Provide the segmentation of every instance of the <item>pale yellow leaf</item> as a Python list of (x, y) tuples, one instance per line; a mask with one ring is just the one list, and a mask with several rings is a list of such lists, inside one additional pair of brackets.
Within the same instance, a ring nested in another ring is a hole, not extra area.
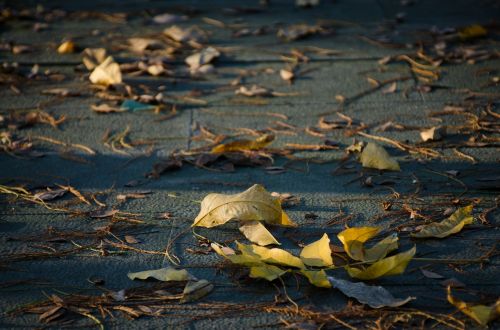
[(330, 246), (330, 240), (327, 234), (325, 233), (320, 240), (314, 242), (308, 245), (303, 248), (300, 254), (300, 258), (302, 259), (303, 263), (309, 266), (318, 267), (330, 267), (333, 263)]
[(369, 142), (362, 152), (360, 156), (360, 160), (363, 167), (372, 168), (384, 170), (400, 171), (400, 167), (397, 161), (391, 157), (383, 147), (373, 142)]
[(344, 249), (349, 256), (350, 257), (355, 260), (363, 261), (364, 257), (363, 244), (370, 239), (379, 233), (381, 229), (377, 227), (354, 227), (352, 228), (348, 228), (341, 232), (337, 235), (338, 239), (343, 243)]
[(122, 79), (120, 67), (113, 59), (111, 56), (110, 56), (95, 68), (89, 77), (90, 81), (94, 84), (104, 85), (105, 86), (121, 83)]
[(129, 273), (126, 275), (132, 280), (138, 279), (143, 280), (150, 278), (153, 278), (162, 281), (187, 281), (190, 277), (189, 273), (184, 269), (176, 269), (168, 267), (165, 268), (150, 270), (143, 271), (139, 272)]
[(276, 239), (265, 227), (260, 221), (249, 221), (241, 225), (239, 229), (242, 234), (249, 240), (252, 242), (262, 246), (273, 244), (280, 245), (280, 244)]
[(211, 153), (239, 152), (243, 151), (254, 150), (258, 150), (263, 148), (270, 144), (274, 140), (275, 136), (271, 134), (265, 134), (254, 140), (238, 140), (228, 143), (224, 144), (220, 144), (212, 148)]
[(383, 258), (389, 253), (397, 249), (398, 247), (398, 238), (397, 234), (392, 234), (375, 244), (372, 248), (363, 249), (363, 257), (362, 261), (374, 262)]
[(83, 62), (87, 70), (92, 70), (100, 64), (107, 58), (107, 54), (106, 49), (102, 48), (86, 48), (83, 52)]
[(248, 256), (259, 257), (262, 262), (284, 266), (299, 268), (305, 268), (305, 267), (301, 259), (284, 250), (277, 248), (268, 248), (255, 245), (247, 245), (237, 242), (237, 245), (242, 254), (243, 255)]
[(471, 214), (472, 213), (473, 205), (471, 205), (464, 207), (460, 208), (456, 211), (448, 218), (438, 223), (433, 223), (425, 226), (417, 233), (412, 233), (411, 236), (418, 238), (427, 238), (431, 237), (442, 238), (458, 232), (462, 230), (465, 225), (473, 223), (474, 220)]
[(331, 288), (332, 286), (324, 270), (307, 270), (303, 269), (299, 271), (301, 272), (300, 273), (307, 277), (310, 283), (318, 287)]
[(358, 268), (346, 266), (346, 270), (351, 277), (363, 280), (370, 280), (385, 276), (397, 275), (403, 273), (410, 260), (412, 259), (416, 252), (416, 248), (414, 247), (407, 251), (398, 254), (378, 261), (365, 268), (363, 267)]
[(447, 291), (447, 296), (448, 302), (453, 305), (463, 313), (471, 318), (479, 324), (485, 327), (490, 322), (494, 320), (500, 316), (500, 299), (494, 304), (490, 306), (480, 305), (475, 305), (467, 303), (456, 298), (451, 295), (451, 286), (448, 286)]
[(276, 266), (263, 264), (265, 265), (259, 266), (255, 266), (250, 268), (250, 272), (249, 276), (253, 278), (263, 278), (269, 281), (272, 281), (288, 272), (288, 270), (284, 270)]
[(211, 246), (214, 251), (218, 254), (224, 257), (233, 263), (246, 266), (253, 266), (262, 265), (263, 263), (260, 256), (252, 254), (235, 254), (232, 249), (226, 247), (222, 247), (215, 243), (212, 243)]
[(263, 221), (267, 223), (286, 226), (293, 226), (295, 225), (282, 210), (281, 205), (278, 198), (272, 196), (263, 186), (256, 184), (251, 187), (247, 190), (241, 193), (232, 195), (218, 194), (210, 194), (205, 197), (201, 204), (201, 209), (192, 226), (198, 226), (210, 228), (216, 226), (221, 225), (231, 220), (250, 221)]

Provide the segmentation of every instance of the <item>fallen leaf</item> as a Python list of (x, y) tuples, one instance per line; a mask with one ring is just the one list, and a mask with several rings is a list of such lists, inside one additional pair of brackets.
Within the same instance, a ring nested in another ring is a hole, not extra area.
[(100, 64), (95, 68), (89, 77), (90, 81), (94, 84), (97, 84), (106, 86), (114, 84), (122, 83), (122, 77), (119, 65), (115, 62), (111, 56), (109, 56)]
[(389, 86), (382, 90), (382, 94), (391, 94), (395, 92), (396, 92), (397, 88), (397, 84), (398, 83), (394, 82), (393, 83), (389, 85)]
[(201, 67), (210, 63), (215, 59), (220, 56), (220, 52), (213, 47), (208, 47), (199, 52), (193, 54), (189, 56), (185, 59), (186, 64), (190, 67), (191, 72), (195, 72), (201, 68)]
[(211, 248), (218, 254), (231, 261), (232, 263), (247, 266), (255, 266), (262, 265), (263, 263), (260, 256), (254, 254), (248, 255), (250, 254), (235, 254), (234, 250), (229, 248), (220, 246), (215, 243), (211, 243)]
[(429, 271), (425, 269), (420, 269), (423, 275), (428, 278), (435, 279), (441, 279), (445, 277), (441, 275), (431, 271)]
[(355, 299), (361, 303), (366, 304), (373, 308), (394, 307), (399, 307), (417, 298), (413, 297), (409, 297), (402, 299), (394, 298), (391, 293), (381, 286), (370, 286), (361, 282), (355, 283), (349, 281), (336, 278), (329, 276), (328, 279), (333, 286), (347, 296)]
[(289, 82), (293, 81), (293, 80), (295, 76), (293, 71), (284, 69), (281, 69), (280, 72), (280, 77), (284, 80)]
[(382, 276), (386, 276), (397, 275), (403, 273), (406, 267), (416, 252), (416, 247), (413, 248), (405, 252), (400, 253), (396, 255), (382, 259), (374, 263), (367, 267), (356, 268), (348, 266), (346, 266), (346, 270), (351, 277), (363, 280), (370, 280), (375, 279)]
[(48, 201), (61, 197), (68, 192), (68, 190), (63, 188), (59, 189), (50, 189), (48, 187), (46, 191), (42, 191), (35, 194), (34, 195), (35, 198), (44, 201)]
[(299, 258), (293, 255), (287, 251), (277, 248), (268, 248), (255, 245), (247, 245), (237, 242), (237, 246), (244, 256), (245, 255), (260, 257), (260, 260), (265, 263), (273, 264), (283, 266), (293, 267), (301, 269), (305, 268), (303, 261)]
[(484, 327), (486, 327), (488, 323), (496, 319), (500, 316), (500, 299), (496, 301), (497, 302), (490, 306), (480, 305), (475, 305), (468, 303), (456, 298), (451, 295), (451, 288), (452, 287), (448, 286), (447, 291), (447, 299), (449, 303), (453, 305), (459, 310), (463, 313), (471, 318), (479, 324)]
[(438, 223), (434, 223), (427, 225), (423, 226), (419, 232), (410, 234), (412, 237), (421, 238), (431, 238), (429, 237), (443, 238), (448, 236), (452, 234), (460, 232), (464, 226), (473, 223), (474, 219), (471, 213), (474, 205), (470, 205), (465, 207), (460, 208), (456, 211), (448, 218)]
[(258, 266), (254, 266), (250, 268), (250, 272), (249, 276), (252, 278), (263, 278), (269, 281), (272, 281), (288, 272), (288, 270), (284, 270), (276, 266), (272, 265), (268, 265), (264, 264), (265, 265)]
[(116, 106), (112, 106), (108, 104), (103, 104), (105, 103), (101, 104), (95, 104), (91, 105), (91, 109), (95, 112), (100, 113), (107, 113), (122, 112), (127, 111)]
[(270, 90), (260, 86), (254, 84), (249, 88), (245, 86), (242, 86), (237, 90), (235, 92), (236, 95), (242, 95), (250, 97), (264, 96), (268, 96), (272, 95), (272, 94)]
[(458, 33), (459, 37), (463, 40), (467, 40), (472, 39), (483, 37), (487, 35), (487, 31), (484, 27), (480, 25), (475, 24), (463, 28), (458, 31)]
[(238, 140), (228, 143), (218, 145), (212, 148), (211, 153), (239, 152), (240, 151), (257, 150), (262, 149), (275, 140), (275, 136), (271, 134), (265, 134), (254, 140)]
[(57, 48), (57, 52), (60, 54), (65, 54), (72, 53), (74, 52), (76, 47), (75, 46), (74, 42), (70, 40), (64, 42)]
[(187, 283), (183, 291), (183, 295), (181, 299), (180, 298), (180, 303), (185, 303), (194, 301), (198, 300), (203, 297), (210, 293), (215, 286), (208, 281), (204, 279), (197, 281), (191, 281)]
[(202, 30), (197, 27), (190, 27), (184, 29), (178, 26), (174, 25), (164, 30), (163, 33), (168, 37), (176, 41), (181, 42), (186, 42), (191, 41), (198, 42), (202, 41), (206, 38), (206, 34)]
[(164, 48), (164, 44), (160, 41), (156, 39), (146, 38), (141, 38), (135, 37), (137, 38), (129, 38), (128, 41), (130, 45), (130, 51), (138, 53), (142, 53), (146, 50), (151, 50), (160, 49)]
[(438, 127), (432, 127), (428, 129), (421, 131), (420, 134), (421, 137), (424, 142), (429, 141), (433, 141), (442, 139), (446, 134), (446, 128), (441, 126), (436, 126)]
[(132, 244), (137, 244), (141, 242), (138, 240), (133, 236), (129, 235), (125, 235), (125, 237), (124, 238), (127, 243)]
[(397, 235), (390, 235), (370, 248), (366, 249), (365, 250), (364, 243), (379, 233), (381, 229), (377, 227), (355, 227), (346, 229), (338, 234), (337, 236), (342, 243), (346, 252), (352, 259), (360, 261), (371, 262), (382, 259), (389, 253), (398, 248), (398, 239)]
[(239, 228), (240, 231), (246, 238), (252, 242), (262, 246), (273, 244), (280, 245), (280, 243), (274, 237), (265, 227), (260, 221), (248, 221), (243, 223)]
[(293, 226), (295, 225), (288, 217), (282, 209), (278, 198), (274, 197), (261, 185), (255, 184), (244, 192), (232, 195), (218, 194), (213, 193), (206, 196), (201, 203), (201, 209), (192, 226), (199, 226), (208, 228), (221, 225), (231, 220), (237, 219), (241, 221), (263, 221), (272, 224), (287, 226)]
[(300, 273), (307, 277), (310, 283), (318, 287), (329, 288), (333, 287), (332, 286), (324, 270), (308, 270), (302, 269), (301, 268)]
[(300, 253), (300, 257), (304, 263), (309, 266), (318, 267), (328, 267), (333, 265), (330, 246), (329, 247), (330, 240), (327, 234), (325, 233), (320, 240), (314, 242), (310, 244), (305, 246)]
[(162, 281), (185, 281), (189, 280), (190, 276), (188, 272), (184, 269), (176, 269), (168, 267), (164, 268), (143, 271), (139, 272), (129, 273), (126, 275), (132, 280), (138, 279), (145, 280), (149, 278), (153, 278)]
[(360, 158), (363, 167), (379, 169), (380, 170), (385, 170), (400, 171), (400, 167), (397, 161), (391, 157), (383, 147), (373, 142), (369, 142), (366, 146), (361, 153)]
[(104, 61), (107, 57), (107, 53), (106, 49), (102, 48), (86, 48), (83, 52), (83, 62), (87, 70), (92, 70), (95, 68)]

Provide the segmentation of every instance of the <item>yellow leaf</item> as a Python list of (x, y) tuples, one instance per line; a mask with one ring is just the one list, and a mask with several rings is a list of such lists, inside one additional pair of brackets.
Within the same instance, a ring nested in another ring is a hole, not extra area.
[(487, 35), (487, 31), (484, 27), (480, 25), (475, 24), (466, 27), (462, 29), (458, 32), (459, 37), (463, 40), (472, 39), (482, 37)]
[(331, 254), (331, 250), (329, 245), (330, 241), (327, 234), (325, 233), (320, 240), (314, 242), (304, 247), (300, 253), (300, 257), (304, 263), (309, 266), (318, 267), (327, 267), (332, 266), (333, 262)]
[(126, 275), (132, 280), (138, 279), (143, 280), (150, 278), (154, 278), (161, 281), (185, 281), (189, 279), (189, 273), (184, 269), (176, 269), (169, 267), (165, 268), (150, 270), (143, 271), (139, 272), (129, 273)]
[(387, 237), (370, 248), (364, 250), (363, 255), (365, 257), (361, 260), (364, 261), (373, 262), (381, 259), (385, 257), (389, 253), (394, 250), (398, 249), (398, 237), (396, 234), (392, 234)]
[(403, 273), (406, 267), (416, 252), (416, 248), (414, 246), (412, 249), (384, 259), (378, 261), (366, 268), (357, 268), (346, 266), (346, 270), (351, 277), (363, 280), (371, 280), (382, 276), (386, 276), (397, 275)]
[(473, 223), (474, 220), (471, 214), (474, 205), (470, 205), (465, 207), (460, 208), (456, 211), (448, 218), (438, 223), (433, 223), (425, 226), (417, 233), (412, 233), (411, 236), (418, 238), (426, 238), (430, 237), (443, 238), (450, 235), (461, 231), (464, 226), (465, 225)]
[(260, 256), (251, 254), (235, 254), (233, 250), (228, 248), (222, 247), (215, 243), (212, 243), (211, 246), (214, 251), (218, 254), (224, 257), (232, 262), (232, 263), (247, 266), (255, 266), (262, 265), (263, 263)]
[(307, 277), (310, 283), (318, 287), (331, 288), (332, 286), (324, 270), (307, 270), (303, 269), (299, 271), (301, 272), (300, 273)]
[(106, 86), (114, 84), (121, 83), (122, 79), (120, 68), (120, 66), (115, 62), (111, 56), (109, 56), (100, 64), (94, 69), (89, 78), (92, 83)]
[(355, 260), (364, 261), (364, 251), (363, 244), (370, 239), (375, 236), (379, 233), (381, 229), (377, 227), (355, 227), (351, 228), (348, 228), (341, 232), (337, 235), (338, 239), (343, 243), (344, 249), (349, 256), (350, 257)]
[(107, 54), (106, 49), (102, 48), (86, 48), (83, 52), (83, 63), (87, 69), (88, 70), (92, 70), (100, 64), (107, 58)]
[(221, 225), (231, 220), (250, 221), (263, 221), (267, 223), (286, 226), (293, 226), (295, 225), (282, 210), (279, 198), (273, 196), (260, 185), (256, 184), (251, 187), (247, 190), (241, 193), (232, 195), (218, 194), (210, 194), (205, 197), (201, 204), (201, 209), (192, 226), (198, 226), (210, 228), (216, 226)]
[(216, 146), (212, 148), (211, 153), (216, 153), (233, 152), (253, 150), (258, 150), (263, 148), (270, 144), (274, 139), (274, 135), (270, 134), (265, 134), (254, 140), (239, 140), (235, 141), (225, 144), (221, 144)]
[(384, 170), (400, 171), (400, 167), (397, 161), (391, 157), (383, 147), (373, 142), (369, 142), (362, 152), (360, 156), (360, 160), (363, 167), (372, 168)]
[(259, 257), (262, 262), (284, 266), (300, 268), (305, 268), (305, 267), (301, 259), (284, 250), (277, 248), (272, 248), (270, 249), (263, 247), (255, 245), (247, 245), (237, 242), (237, 245), (242, 254), (243, 255)]
[(202, 279), (203, 280), (188, 282), (183, 291), (182, 297), (179, 302), (184, 303), (195, 301), (205, 296), (210, 293), (215, 286), (206, 280)]
[(59, 54), (63, 54), (72, 53), (75, 51), (75, 45), (73, 41), (69, 40), (64, 42), (58, 47), (57, 51)]
[(460, 300), (456, 298), (451, 295), (451, 288), (452, 287), (448, 286), (447, 291), (447, 296), (448, 302), (453, 305), (463, 313), (471, 318), (475, 321), (482, 326), (487, 326), (488, 323), (494, 320), (500, 316), (500, 298), (496, 303), (491, 306), (479, 305), (473, 305)]
[(248, 221), (243, 224), (239, 229), (242, 234), (249, 240), (252, 242), (262, 246), (273, 244), (280, 245), (280, 244), (274, 237), (265, 227), (260, 221)]
[(265, 264), (261, 266), (255, 266), (250, 268), (250, 272), (249, 276), (253, 278), (263, 278), (269, 281), (272, 281), (288, 272), (288, 270), (284, 270), (278, 267), (271, 265), (265, 265)]

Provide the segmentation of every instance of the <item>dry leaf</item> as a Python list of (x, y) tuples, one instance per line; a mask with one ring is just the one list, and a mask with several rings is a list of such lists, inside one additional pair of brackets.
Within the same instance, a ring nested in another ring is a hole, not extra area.
[(310, 283), (318, 287), (329, 288), (333, 287), (332, 286), (324, 270), (308, 270), (302, 269), (301, 268), (300, 273), (307, 277)]
[(254, 266), (250, 268), (250, 272), (249, 276), (253, 278), (263, 278), (269, 281), (272, 281), (288, 272), (288, 270), (284, 270), (276, 266), (263, 264), (265, 265), (258, 266)]
[(397, 161), (391, 157), (383, 147), (370, 141), (361, 153), (360, 158), (363, 167), (379, 169), (380, 170), (385, 170), (400, 171), (400, 167)]
[(384, 276), (398, 275), (404, 272), (409, 262), (413, 257), (416, 252), (416, 247), (413, 248), (405, 252), (400, 253), (396, 255), (382, 259), (376, 262), (365, 268), (357, 268), (346, 266), (346, 270), (351, 277), (363, 280), (370, 280), (375, 279), (379, 277)]
[(246, 238), (252, 242), (262, 246), (273, 244), (280, 245), (280, 243), (274, 237), (265, 227), (260, 221), (247, 221), (249, 222), (244, 222), (242, 226), (240, 226), (239, 230)]
[(211, 248), (218, 254), (231, 261), (232, 263), (247, 266), (258, 266), (264, 264), (261, 260), (260, 256), (254, 254), (248, 255), (250, 254), (235, 254), (234, 250), (226, 247), (223, 247), (215, 243), (211, 243)]
[(249, 88), (245, 86), (242, 86), (237, 90), (235, 92), (236, 95), (242, 95), (250, 97), (259, 96), (268, 96), (272, 95), (272, 94), (270, 90), (260, 86), (254, 84)]
[(294, 79), (295, 76), (293, 71), (284, 69), (281, 69), (280, 72), (280, 77), (284, 80), (290, 82)]
[(391, 84), (386, 88), (382, 90), (382, 94), (390, 94), (396, 92), (397, 88), (397, 84), (398, 83), (394, 82)]
[(277, 248), (268, 248), (255, 245), (247, 245), (237, 242), (237, 245), (242, 254), (250, 256), (259, 257), (261, 261), (265, 263), (298, 268), (301, 269), (305, 268), (305, 267), (301, 259), (284, 250)]
[(213, 193), (206, 196), (201, 203), (201, 209), (192, 226), (199, 226), (208, 228), (221, 225), (231, 220), (250, 221), (263, 221), (272, 224), (287, 226), (293, 226), (295, 225), (288, 217), (282, 209), (278, 198), (274, 197), (261, 185), (255, 184), (244, 192), (232, 195), (218, 194)]
[(69, 40), (64, 42), (57, 48), (57, 52), (60, 54), (63, 54), (74, 53), (75, 49), (75, 45), (73, 41)]
[(396, 234), (390, 235), (370, 248), (365, 248), (364, 243), (376, 235), (380, 232), (380, 228), (376, 227), (355, 227), (353, 228), (348, 228), (337, 235), (340, 241), (343, 243), (344, 249), (351, 258), (355, 260), (367, 262), (373, 262), (383, 258), (392, 251), (398, 248), (398, 238)]
[(106, 59), (107, 55), (106, 49), (102, 48), (86, 48), (83, 52), (83, 62), (87, 70), (92, 70), (100, 64)]
[(453, 305), (463, 313), (471, 318), (479, 324), (484, 327), (486, 327), (488, 323), (496, 319), (500, 316), (500, 299), (496, 301), (496, 303), (490, 306), (480, 305), (473, 305), (460, 300), (461, 299), (456, 298), (451, 295), (451, 288), (452, 287), (448, 286), (447, 291), (447, 296), (448, 302)]
[(183, 295), (181, 299), (180, 298), (180, 303), (185, 303), (195, 301), (207, 295), (213, 290), (214, 286), (208, 281), (203, 279), (198, 281), (192, 282), (191, 281), (187, 283), (183, 291)]
[(423, 275), (428, 278), (435, 279), (441, 279), (445, 277), (441, 275), (431, 271), (424, 269), (420, 269)]
[(196, 53), (189, 56), (185, 59), (186, 64), (190, 67), (190, 72), (195, 72), (199, 70), (204, 66), (210, 63), (215, 59), (220, 56), (220, 52), (213, 47), (208, 47), (199, 52)]
[(305, 246), (300, 253), (300, 257), (304, 263), (309, 266), (318, 267), (328, 267), (333, 265), (330, 246), (330, 240), (327, 234), (325, 233), (320, 240), (314, 242), (310, 244)]
[(275, 140), (275, 136), (271, 134), (265, 134), (254, 140), (237, 140), (229, 143), (223, 144), (218, 145), (212, 148), (211, 153), (239, 152), (241, 151), (256, 150), (262, 149)]
[(129, 273), (126, 275), (132, 280), (138, 279), (145, 280), (149, 278), (153, 278), (162, 281), (184, 281), (189, 280), (190, 276), (188, 272), (184, 269), (176, 269), (168, 267), (167, 268), (163, 268), (152, 270), (148, 270), (139, 272)]
[(51, 189), (47, 188), (47, 190), (36, 193), (33, 197), (40, 200), (45, 201), (49, 201), (58, 198), (62, 196), (68, 192), (68, 190), (64, 188), (58, 189)]
[(163, 33), (168, 37), (176, 41), (180, 42), (184, 42), (193, 41), (198, 42), (202, 41), (206, 38), (206, 34), (202, 30), (197, 27), (191, 27), (184, 29), (175, 25), (164, 30)]
[(120, 67), (113, 59), (110, 55), (100, 64), (94, 69), (89, 78), (92, 83), (106, 86), (114, 84), (122, 83), (122, 77)]
[(425, 226), (417, 233), (412, 233), (411, 236), (418, 238), (428, 238), (430, 237), (443, 238), (455, 233), (459, 233), (465, 225), (473, 223), (474, 220), (471, 214), (474, 205), (470, 205), (465, 207), (460, 208), (456, 211), (448, 218), (438, 223), (433, 223)]
[(182, 16), (166, 13), (162, 14), (160, 14), (153, 17), (153, 22), (157, 24), (170, 24), (178, 22), (187, 20), (189, 18), (186, 16)]
[(151, 50), (160, 49), (164, 48), (164, 44), (160, 41), (155, 39), (147, 38), (139, 38), (135, 37), (137, 38), (129, 38), (128, 41), (130, 45), (130, 51), (138, 53), (142, 53), (146, 50)]
[(394, 307), (399, 307), (417, 298), (413, 297), (409, 297), (402, 299), (394, 298), (391, 293), (381, 286), (369, 286), (361, 282), (355, 283), (329, 276), (328, 279), (333, 286), (338, 289), (347, 296), (354, 298), (361, 303), (366, 304), (373, 308)]
[(424, 142), (429, 141), (433, 141), (442, 139), (446, 134), (446, 128), (441, 126), (436, 126), (438, 127), (432, 127), (428, 129), (421, 131), (420, 134), (421, 137)]

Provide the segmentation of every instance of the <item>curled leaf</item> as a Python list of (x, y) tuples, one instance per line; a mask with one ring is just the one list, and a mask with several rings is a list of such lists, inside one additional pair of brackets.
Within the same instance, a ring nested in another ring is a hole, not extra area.
[(383, 170), (400, 171), (400, 167), (397, 161), (389, 155), (385, 149), (381, 146), (373, 142), (369, 142), (362, 152), (360, 156), (360, 160), (363, 167), (372, 168)]
[(243, 224), (239, 229), (242, 234), (249, 240), (252, 242), (262, 246), (273, 244), (279, 245), (280, 243), (274, 237), (265, 227), (260, 221), (248, 221)]
[(307, 277), (310, 283), (318, 287), (329, 288), (333, 287), (332, 286), (324, 270), (308, 270), (302, 269), (301, 268), (300, 273)]
[(121, 74), (120, 67), (113, 59), (110, 55), (100, 64), (96, 67), (89, 77), (90, 81), (94, 84), (97, 84), (106, 86), (114, 84), (122, 83), (122, 78)]
[(249, 276), (253, 278), (263, 278), (269, 281), (272, 281), (288, 272), (288, 270), (284, 270), (276, 266), (263, 264), (265, 265), (259, 266), (255, 266), (250, 268), (250, 272)]
[(416, 247), (413, 248), (405, 252), (400, 253), (396, 255), (382, 259), (374, 263), (367, 267), (356, 268), (348, 266), (346, 266), (346, 270), (351, 277), (363, 280), (371, 280), (379, 277), (386, 276), (397, 275), (403, 273), (406, 267), (416, 252)]
[(413, 297), (409, 297), (402, 299), (394, 298), (391, 293), (381, 286), (370, 286), (360, 282), (356, 283), (328, 276), (328, 279), (330, 283), (348, 297), (354, 298), (362, 304), (366, 304), (373, 308), (392, 307), (399, 307), (417, 298)]
[(176, 269), (168, 267), (166, 268), (156, 269), (152, 270), (148, 270), (139, 272), (129, 273), (126, 275), (132, 280), (138, 279), (145, 280), (149, 278), (153, 278), (162, 281), (187, 281), (190, 277), (189, 273), (184, 269)]
[(330, 246), (330, 240), (327, 234), (325, 233), (320, 240), (314, 242), (304, 247), (300, 253), (300, 257), (304, 263), (309, 266), (318, 267), (330, 267), (333, 263)]
[(180, 303), (185, 303), (195, 301), (205, 296), (210, 293), (215, 286), (208, 281), (204, 279), (197, 281), (191, 281), (187, 283), (183, 291), (183, 295), (181, 299), (180, 298)]
[(211, 153), (237, 152), (241, 151), (256, 150), (262, 149), (268, 145), (274, 140), (275, 136), (270, 134), (265, 134), (254, 140), (239, 140), (235, 141), (225, 144), (221, 144), (216, 146), (212, 148)]
[(277, 248), (272, 248), (270, 249), (263, 247), (255, 245), (248, 245), (242, 244), (237, 242), (238, 247), (242, 254), (250, 256), (259, 257), (261, 261), (270, 264), (274, 264), (284, 266), (299, 268), (305, 268), (305, 267), (301, 259), (284, 250)]
[(471, 318), (475, 321), (482, 326), (487, 326), (488, 323), (494, 320), (500, 316), (500, 299), (494, 304), (490, 306), (480, 305), (475, 305), (467, 303), (456, 298), (451, 295), (451, 286), (447, 286), (447, 299), (449, 303), (453, 305), (463, 313)]
[(186, 64), (190, 67), (191, 72), (195, 72), (203, 66), (209, 64), (215, 59), (220, 56), (220, 52), (213, 47), (208, 47), (199, 52), (193, 54), (189, 56), (185, 60)]
[(363, 261), (364, 257), (363, 244), (370, 239), (379, 233), (381, 229), (377, 227), (354, 227), (352, 228), (348, 228), (344, 230), (337, 235), (338, 239), (343, 243), (344, 249), (351, 259)]
[(443, 238), (458, 232), (462, 230), (465, 225), (473, 223), (474, 220), (471, 214), (474, 205), (470, 205), (465, 207), (460, 208), (456, 211), (448, 218), (438, 223), (433, 223), (425, 226), (417, 233), (412, 233), (411, 236), (418, 238), (428, 238), (430, 237)]
[(272, 224), (288, 226), (293, 226), (295, 225), (288, 217), (282, 209), (278, 198), (274, 197), (261, 185), (255, 184), (244, 192), (232, 195), (218, 194), (213, 193), (206, 196), (201, 203), (201, 209), (192, 226), (198, 226), (210, 228), (216, 226), (221, 225), (231, 220), (237, 219), (241, 221), (263, 221)]

